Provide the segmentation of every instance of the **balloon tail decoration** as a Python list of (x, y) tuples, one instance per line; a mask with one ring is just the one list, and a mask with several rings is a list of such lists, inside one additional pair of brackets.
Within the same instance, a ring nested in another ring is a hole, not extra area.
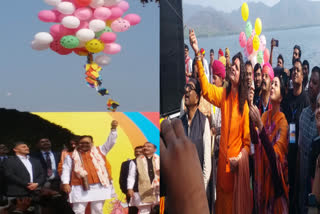
[(115, 112), (117, 108), (119, 105), (119, 103), (111, 99), (108, 99), (107, 104), (109, 112), (110, 111)]

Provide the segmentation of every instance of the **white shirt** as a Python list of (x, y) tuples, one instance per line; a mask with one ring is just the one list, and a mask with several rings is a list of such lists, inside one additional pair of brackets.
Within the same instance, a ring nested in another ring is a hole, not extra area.
[(207, 77), (208, 82), (210, 82), (211, 78), (210, 77), (210, 72), (207, 60), (204, 58), (203, 59), (203, 65), (206, 77)]
[[(211, 163), (211, 137), (210, 126), (208, 118), (206, 118), (205, 126), (203, 136), (203, 145), (204, 153), (203, 172), (203, 176), (205, 187), (206, 190), (207, 188), (211, 173), (212, 164)], [(188, 135), (191, 135), (190, 134), (190, 124), (188, 127)], [(186, 114), (186, 115), (188, 119), (188, 114)], [(187, 136), (189, 137), (191, 136)]]
[[(53, 155), (52, 151), (47, 151), (49, 152), (49, 156), (51, 160), (51, 168), (53, 173), (52, 173), (51, 177), (47, 178), (50, 180), (54, 178), (57, 173), (57, 169), (54, 155)], [(46, 161), (46, 158), (47, 156), (45, 151), (41, 151), (42, 154), (45, 161)]]
[(30, 158), (29, 156), (25, 156), (17, 155), (17, 156), (22, 162), (26, 168), (30, 176), (30, 183), (33, 183), (33, 172), (32, 165), (29, 159)]

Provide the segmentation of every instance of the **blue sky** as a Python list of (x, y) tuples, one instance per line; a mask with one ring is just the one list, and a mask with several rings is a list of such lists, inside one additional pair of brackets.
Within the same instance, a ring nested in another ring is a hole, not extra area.
[[(20, 111), (45, 112), (70, 112), (107, 111), (106, 101), (110, 96), (101, 96), (93, 89), (88, 87), (85, 82), (84, 67), (87, 58), (72, 54), (64, 56), (57, 54), (49, 49), (44, 51), (34, 51), (30, 45), (36, 32), (49, 32), (49, 28), (53, 23), (42, 23), (37, 16), (39, 11), (53, 8), (40, 0), (11, 0), (2, 2), (0, 9), (2, 20), (0, 24), (1, 32), (0, 37), (2, 42), (0, 56), (1, 60), (0, 75), (0, 108), (16, 109)], [(117, 41), (122, 47), (122, 51), (115, 55), (111, 55), (111, 63), (103, 68), (100, 73), (103, 80), (103, 86), (109, 89), (112, 98), (120, 103), (119, 111), (147, 111), (158, 112), (159, 110), (159, 6), (153, 2), (143, 7), (139, 0), (128, 0), (130, 7), (126, 13), (138, 13), (141, 17), (141, 23), (132, 27), (128, 31), (117, 34)]]

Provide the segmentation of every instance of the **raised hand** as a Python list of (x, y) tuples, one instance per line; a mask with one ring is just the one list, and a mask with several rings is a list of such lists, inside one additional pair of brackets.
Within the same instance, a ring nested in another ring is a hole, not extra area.
[(193, 29), (189, 29), (189, 38), (190, 44), (195, 53), (198, 53), (199, 51), (199, 49), (197, 39), (195, 33)]

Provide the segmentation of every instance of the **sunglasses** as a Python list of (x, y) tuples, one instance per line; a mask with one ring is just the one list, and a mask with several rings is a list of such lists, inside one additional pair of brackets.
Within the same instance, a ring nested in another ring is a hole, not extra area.
[(186, 84), (184, 88), (186, 90), (184, 91), (188, 90), (192, 91), (190, 90), (196, 90), (195, 86), (191, 84)]

